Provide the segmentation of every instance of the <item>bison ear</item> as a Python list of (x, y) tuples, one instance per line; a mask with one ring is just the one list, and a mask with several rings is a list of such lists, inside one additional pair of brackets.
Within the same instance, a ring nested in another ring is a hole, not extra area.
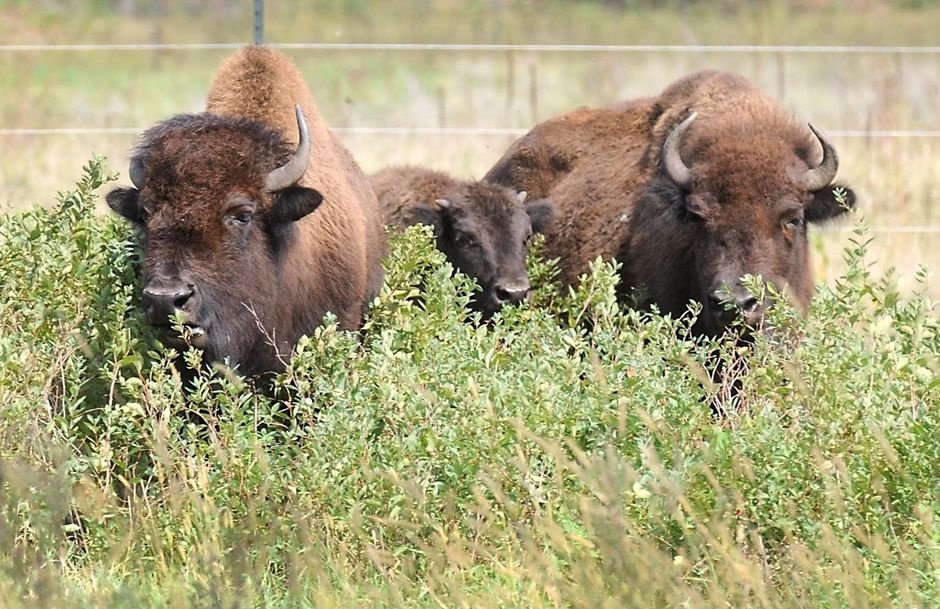
[(140, 225), (144, 224), (142, 215), (142, 211), (139, 199), (139, 191), (135, 188), (116, 188), (107, 194), (106, 199), (107, 204), (114, 212), (132, 222)]
[(311, 213), (320, 206), (323, 200), (322, 194), (315, 189), (298, 186), (292, 186), (279, 191), (275, 195), (273, 207), (266, 213), (266, 219), (273, 224), (281, 224), (293, 222), (301, 219)]
[(815, 192), (812, 200), (805, 210), (805, 220), (811, 223), (824, 221), (836, 218), (855, 206), (856, 196), (853, 190), (848, 187), (839, 185), (832, 185)]
[(552, 200), (547, 198), (533, 200), (526, 205), (526, 211), (530, 218), (533, 233), (544, 233), (554, 220), (556, 215), (556, 208)]
[(442, 212), (446, 207), (436, 203), (434, 204), (421, 204), (415, 205), (409, 209), (406, 218), (406, 223), (409, 225), (423, 224), (431, 226), (436, 237), (442, 236), (444, 220)]

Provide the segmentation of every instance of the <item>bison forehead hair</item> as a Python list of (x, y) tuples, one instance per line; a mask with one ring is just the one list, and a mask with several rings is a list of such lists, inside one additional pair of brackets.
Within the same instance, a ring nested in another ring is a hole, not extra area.
[(797, 205), (810, 196), (794, 178), (806, 170), (807, 164), (793, 143), (776, 137), (744, 136), (717, 140), (695, 157), (694, 184), (690, 191), (691, 199), (703, 215), (738, 223), (742, 228), (749, 224), (736, 216), (743, 214), (752, 221), (768, 213), (774, 214), (781, 207)]
[(515, 190), (497, 185), (478, 182), (462, 183), (446, 195), (452, 206), (451, 214), (457, 223), (463, 220), (485, 221), (496, 227), (500, 227), (501, 231), (511, 230), (515, 225), (524, 220), (526, 226), (529, 221), (524, 205)]
[(222, 117), (204, 113), (179, 115), (158, 124), (145, 132), (133, 156), (133, 161), (139, 162), (144, 169), (146, 190), (152, 199), (159, 204), (175, 204), (179, 203), (212, 205), (219, 200), (202, 200), (189, 198), (200, 192), (210, 191), (219, 196), (236, 190), (246, 195), (255, 195), (263, 206), (270, 198), (260, 196), (266, 174), (286, 161), (293, 152), (278, 132), (252, 120)]

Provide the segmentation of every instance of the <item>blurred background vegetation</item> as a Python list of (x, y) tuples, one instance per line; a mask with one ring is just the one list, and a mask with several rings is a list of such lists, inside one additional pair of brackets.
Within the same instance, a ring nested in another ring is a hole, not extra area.
[[(632, 97), (654, 95), (680, 76), (708, 67), (736, 71), (752, 79), (801, 118), (833, 133), (842, 158), (840, 177), (859, 191), (861, 208), (873, 226), (940, 226), (940, 137), (863, 137), (857, 131), (940, 130), (940, 53), (752, 53), (669, 51), (560, 52), (550, 51), (288, 49), (306, 77), (332, 127), (528, 129), (538, 121), (582, 105), (601, 105)], [(265, 30), (268, 43), (403, 43), (655, 45), (935, 45), (940, 27), (940, 3), (931, 1), (830, 0), (700, 2), (512, 0), (282, 1), (265, 3)], [(209, 80), (229, 49), (181, 49), (177, 50), (0, 51), (0, 206), (18, 208), (49, 202), (62, 184), (71, 183), (91, 151), (106, 155), (122, 172), (139, 131), (173, 113), (202, 110)], [(252, 40), (252, 0), (169, 1), (117, 0), (0, 0), (0, 38), (5, 45), (246, 43)], [(422, 163), (469, 177), (481, 177), (517, 135), (509, 133), (459, 134), (343, 133), (343, 139), (367, 172), (398, 162)], [(873, 252), (882, 270), (895, 266), (902, 272), (901, 287), (909, 290), (918, 263), (940, 268), (940, 232), (877, 232)], [(838, 230), (815, 235), (817, 275), (829, 281), (842, 269), (839, 256), (848, 236)], [(10, 129), (122, 129), (119, 133), (21, 134)]]

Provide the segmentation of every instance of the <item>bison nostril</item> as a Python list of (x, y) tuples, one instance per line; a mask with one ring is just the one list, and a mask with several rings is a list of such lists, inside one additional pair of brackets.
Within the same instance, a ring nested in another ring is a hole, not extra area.
[(188, 290), (179, 293), (177, 297), (173, 302), (175, 308), (182, 309), (189, 300), (193, 293), (193, 289), (186, 289)]
[(185, 284), (167, 285), (149, 286), (143, 290), (142, 302), (148, 314), (149, 322), (156, 325), (168, 324), (172, 315), (182, 310), (190, 300), (194, 293), (193, 287)]
[(721, 290), (713, 292), (709, 295), (710, 305), (716, 310), (723, 310), (728, 302), (729, 302), (729, 298), (727, 293)]
[(752, 296), (750, 296), (743, 299), (739, 300), (738, 305), (743, 312), (747, 314), (752, 314), (759, 311), (760, 305), (758, 299)]
[(529, 285), (519, 285), (517, 286), (496, 286), (495, 291), (496, 299), (500, 301), (500, 303), (510, 302), (517, 303), (523, 301), (526, 297), (529, 291)]

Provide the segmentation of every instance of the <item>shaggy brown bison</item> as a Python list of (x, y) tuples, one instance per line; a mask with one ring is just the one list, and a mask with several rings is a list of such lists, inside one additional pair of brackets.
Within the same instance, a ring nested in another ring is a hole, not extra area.
[(526, 202), (526, 193), (484, 182), (457, 180), (442, 172), (419, 167), (405, 166), (384, 169), (369, 177), (378, 198), (386, 224), (400, 228), (416, 224), (426, 224), (433, 227), (438, 246), (455, 268), (476, 280), (481, 288), (471, 304), (488, 316), (507, 303), (518, 303), (525, 299), (530, 288), (526, 267), (528, 244), (532, 234), (542, 232), (552, 220), (554, 207), (547, 198)]
[[(541, 123), (515, 142), (484, 179), (523, 190), (537, 197), (551, 197), (558, 208), (558, 218), (546, 234), (546, 256), (559, 258), (563, 281), (573, 284), (597, 255), (622, 262), (621, 288), (638, 288), (665, 313), (680, 315), (691, 299), (703, 303), (695, 333), (718, 334), (728, 323), (727, 307), (739, 311), (750, 326), (760, 326), (767, 304), (745, 290), (740, 279), (745, 274), (759, 275), (787, 294), (805, 312), (811, 298), (813, 283), (808, 259), (807, 224), (835, 218), (846, 210), (837, 201), (832, 184), (838, 165), (836, 150), (821, 133), (796, 121), (750, 82), (738, 75), (707, 71), (678, 80), (657, 97), (626, 102), (603, 108), (582, 108)], [(854, 205), (854, 192), (844, 187), (846, 204)]]
[(181, 315), (191, 343), (203, 349), (210, 361), (225, 361), (246, 377), (283, 368), (298, 337), (313, 330), (328, 311), (336, 315), (342, 328), (358, 329), (364, 311), (381, 286), (385, 238), (376, 199), (358, 165), (327, 129), (299, 72), (286, 57), (269, 49), (250, 47), (238, 51), (221, 66), (212, 85), (205, 114), (177, 115), (145, 131), (132, 157), (129, 172), (134, 188), (117, 188), (106, 197), (110, 207), (142, 228), (144, 249), (142, 305), (148, 322), (165, 330), (168, 343), (181, 341), (169, 328), (173, 314)]

